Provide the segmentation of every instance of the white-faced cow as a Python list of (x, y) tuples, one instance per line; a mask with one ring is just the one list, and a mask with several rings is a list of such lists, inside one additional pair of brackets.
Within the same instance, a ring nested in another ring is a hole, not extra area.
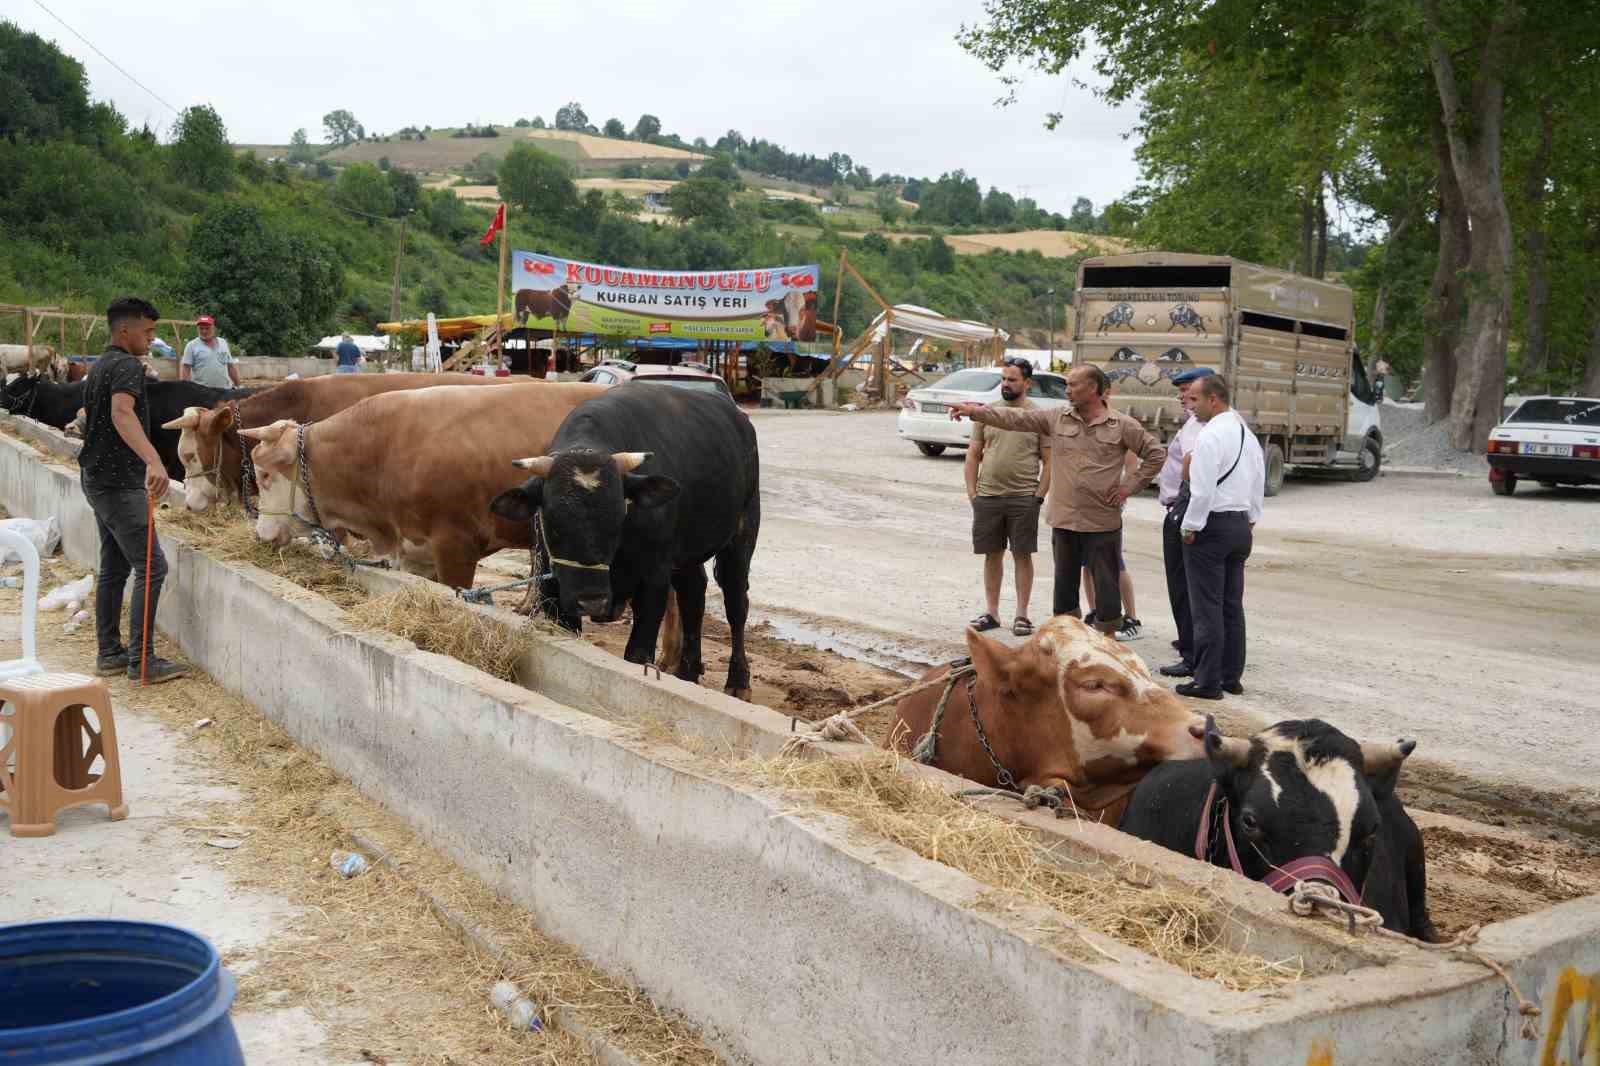
[(500, 520), (489, 512), (490, 500), (521, 481), (513, 459), (549, 447), (557, 428), (573, 409), (607, 390), (599, 385), (523, 383), (493, 388), (447, 386), (374, 395), (321, 422), (305, 426), (286, 419), (241, 435), (256, 443), (252, 451), (260, 492), (257, 536), (268, 542), (285, 543), (303, 526), (316, 525), (339, 535), (352, 534), (369, 541), (378, 556), (457, 588), (470, 587), (479, 560), (506, 547), (530, 547), (528, 523)]
[(1207, 757), (1165, 764), (1152, 770), (1137, 787), (1120, 826), (1126, 832), (1288, 891), (1301, 879), (1332, 885), (1347, 901), (1377, 909), (1386, 927), (1425, 941), (1439, 939), (1426, 908), (1426, 875), (1422, 836), (1394, 792), (1400, 768), (1416, 743), (1359, 744), (1329, 724), (1316, 720), (1283, 721), (1246, 740), (1222, 736), (1208, 718), (1205, 736)]
[(751, 682), (744, 647), (744, 627), (748, 610), (748, 573), (761, 521), (757, 441), (749, 418), (719, 395), (636, 381), (616, 388), (576, 409), (560, 428), (549, 450), (517, 464), (532, 474), (525, 484), (500, 494), (491, 505), (496, 516), (535, 527), (549, 556), (563, 617), (614, 621), (631, 600), (634, 618), (624, 658), (640, 665), (653, 661), (670, 587), (675, 593), (681, 621), (682, 647), (676, 671), (677, 677), (696, 682), (702, 673), (701, 638), (706, 586), (704, 563), (712, 559), (733, 641), (725, 691), (748, 700)]
[[(1137, 783), (1153, 765), (1169, 759), (1191, 759), (1201, 754), (1203, 719), (1152, 677), (1144, 663), (1124, 645), (1065, 614), (1047, 621), (1025, 644), (1010, 648), (968, 629), (966, 638), (975, 675), (970, 686), (958, 681), (932, 739), (931, 764), (989, 787), (1053, 789), (1082, 814), (1115, 825)], [(907, 697), (898, 705), (899, 722), (891, 732), (895, 748), (910, 753), (930, 730), (943, 689), (936, 687)], [(943, 666), (925, 675), (931, 681), (949, 670)]]
[(471, 386), (506, 383), (510, 379), (462, 374), (401, 373), (334, 375), (288, 381), (255, 394), (237, 393), (231, 395), (246, 399), (189, 407), (163, 423), (163, 430), (177, 432), (177, 455), (182, 464), (188, 510), (204, 512), (212, 503), (240, 498), (244, 451), (238, 431), (263, 427), (284, 419), (303, 424), (322, 421), (368, 397), (381, 393), (453, 385)]

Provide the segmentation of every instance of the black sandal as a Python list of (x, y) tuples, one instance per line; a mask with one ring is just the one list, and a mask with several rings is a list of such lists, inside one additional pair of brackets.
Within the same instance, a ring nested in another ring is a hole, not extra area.
[(1012, 632), (1015, 636), (1024, 637), (1032, 635), (1034, 631), (1034, 626), (1030, 619), (1023, 616), (1018, 616), (1014, 621), (1012, 628)]
[(975, 630), (981, 632), (999, 628), (1001, 624), (993, 615), (986, 612), (974, 619), (969, 623), (970, 627)]

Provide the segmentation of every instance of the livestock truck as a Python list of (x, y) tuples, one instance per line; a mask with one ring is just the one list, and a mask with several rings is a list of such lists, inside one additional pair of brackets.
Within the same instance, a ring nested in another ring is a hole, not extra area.
[(1377, 398), (1354, 345), (1353, 294), (1347, 287), (1221, 256), (1149, 252), (1088, 258), (1079, 265), (1075, 296), (1074, 365), (1098, 365), (1112, 379), (1111, 403), (1166, 441), (1186, 419), (1171, 378), (1197, 366), (1210, 367), (1226, 379), (1236, 408), (1259, 437), (1266, 459), (1266, 496), (1280, 491), (1287, 467), (1347, 470), (1359, 482), (1375, 478), (1383, 457)]

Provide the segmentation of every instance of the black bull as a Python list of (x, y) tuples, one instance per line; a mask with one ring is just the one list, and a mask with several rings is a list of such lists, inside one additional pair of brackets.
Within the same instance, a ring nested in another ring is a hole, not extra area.
[(744, 645), (750, 563), (759, 532), (760, 500), (757, 442), (751, 421), (723, 396), (638, 381), (619, 387), (574, 409), (559, 429), (548, 454), (521, 463), (534, 474), (524, 485), (501, 494), (489, 505), (494, 513), (513, 521), (535, 521), (558, 586), (561, 617), (570, 621), (584, 615), (603, 621), (614, 620), (631, 600), (634, 618), (624, 658), (642, 664), (653, 661), (670, 590), (675, 592), (683, 639), (676, 676), (694, 682), (702, 675), (701, 640), (706, 588), (705, 561), (715, 559), (714, 575), (723, 593), (732, 646), (726, 685), (727, 692), (748, 699), (751, 680)]

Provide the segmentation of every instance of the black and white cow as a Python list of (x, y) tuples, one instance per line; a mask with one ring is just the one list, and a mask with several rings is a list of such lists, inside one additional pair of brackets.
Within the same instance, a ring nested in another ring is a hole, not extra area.
[(585, 614), (598, 621), (614, 621), (631, 600), (634, 619), (624, 659), (643, 664), (653, 661), (670, 590), (675, 592), (682, 634), (676, 676), (696, 682), (704, 671), (700, 648), (706, 585), (704, 562), (712, 559), (733, 641), (725, 691), (747, 700), (751, 681), (744, 645), (749, 569), (761, 519), (756, 434), (747, 416), (719, 394), (634, 381), (578, 406), (561, 424), (547, 455), (517, 461), (534, 475), (525, 483), (494, 498), (489, 510), (505, 519), (535, 522), (535, 541), (544, 543), (558, 591), (560, 616), (570, 625)]
[(1186, 303), (1179, 303), (1170, 311), (1169, 318), (1174, 332), (1180, 329), (1193, 329), (1198, 336), (1208, 336), (1207, 326), (1210, 320), (1201, 315)]
[(1440, 939), (1427, 913), (1425, 860), (1421, 833), (1393, 792), (1401, 766), (1416, 743), (1360, 744), (1320, 720), (1283, 721), (1246, 740), (1223, 737), (1208, 718), (1205, 739), (1207, 758), (1165, 762), (1152, 769), (1135, 790), (1119, 828), (1131, 834), (1285, 889), (1294, 875), (1339, 885), (1340, 875), (1330, 871), (1319, 877), (1316, 867), (1332, 864), (1345, 878), (1342, 896), (1354, 889), (1362, 904), (1380, 912), (1385, 927), (1425, 941)]
[(1133, 325), (1134, 309), (1131, 303), (1119, 302), (1112, 307), (1110, 311), (1103, 315), (1097, 330), (1097, 334), (1105, 334), (1108, 330), (1121, 326), (1131, 330), (1136, 329)]
[[(186, 469), (178, 455), (179, 430), (163, 428), (165, 423), (181, 418), (188, 407), (212, 407), (225, 400), (246, 397), (259, 389), (226, 390), (213, 388), (190, 381), (149, 381), (147, 385), (147, 399), (151, 426), (149, 435), (171, 478), (182, 481)], [(74, 420), (83, 404), (85, 381), (57, 384), (41, 377), (23, 376), (5, 385), (0, 394), (0, 405), (13, 414), (27, 417), (62, 430)]]

